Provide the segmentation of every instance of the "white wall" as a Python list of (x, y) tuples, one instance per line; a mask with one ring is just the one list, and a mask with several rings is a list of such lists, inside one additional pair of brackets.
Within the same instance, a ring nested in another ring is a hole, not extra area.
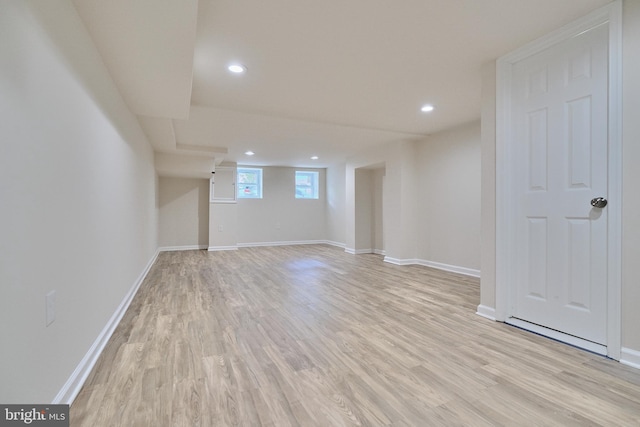
[[(640, 231), (640, 191), (638, 187), (640, 180), (640, 106), (640, 38), (640, 2), (636, 0), (628, 0), (623, 3), (623, 155), (623, 171), (622, 252), (622, 338), (623, 356), (629, 358), (640, 367), (640, 311), (637, 306), (640, 299)], [(630, 354), (624, 350), (630, 350), (637, 352)]]
[(356, 253), (383, 253), (384, 249), (383, 199), (383, 182), (385, 171), (384, 167), (377, 167), (369, 168), (360, 168), (355, 170), (355, 215), (356, 219), (355, 224), (355, 248)]
[(481, 299), (478, 310), (487, 309), (483, 314), (490, 317), (494, 317), (492, 311), (495, 307), (496, 259), (496, 64), (494, 60), (482, 67), (482, 87), (481, 134), (481, 273)]
[[(387, 249), (395, 249), (390, 253), (395, 255), (400, 259), (414, 258), (418, 240), (420, 237), (416, 235), (418, 213), (416, 207), (417, 182), (416, 157), (416, 144), (412, 142), (403, 142), (393, 149), (391, 159), (386, 165), (387, 175), (385, 192), (383, 196), (385, 217), (384, 226), (387, 239)], [(394, 208), (396, 211), (394, 216)]]
[(345, 236), (346, 248), (351, 251), (356, 251), (356, 230), (357, 222), (355, 198), (356, 187), (355, 182), (356, 170), (365, 167), (377, 167), (384, 164), (385, 170), (385, 188), (382, 196), (383, 204), (383, 224), (385, 243), (386, 261), (401, 263), (411, 263), (415, 256), (415, 252), (417, 237), (415, 233), (415, 220), (416, 216), (415, 193), (416, 179), (415, 172), (416, 143), (411, 141), (398, 141), (360, 153), (349, 158), (346, 166), (345, 183)]
[(209, 179), (199, 179), (164, 177), (160, 177), (159, 182), (159, 246), (163, 248), (196, 247), (207, 247), (209, 238)]
[(432, 136), (417, 145), (417, 187), (416, 194), (418, 219), (416, 232), (419, 237), (417, 242), (416, 259), (475, 270), (480, 270), (480, 169), (481, 163), (480, 122), (473, 122)]
[(345, 245), (345, 233), (346, 229), (345, 218), (345, 205), (346, 201), (345, 188), (345, 180), (346, 164), (340, 163), (341, 164), (332, 165), (326, 169), (326, 195), (327, 199), (326, 206), (327, 239), (335, 244)]
[[(283, 167), (263, 167), (263, 199), (238, 199), (237, 206), (237, 243), (241, 245), (280, 242), (298, 242), (314, 240), (326, 240), (326, 213), (325, 170)], [(295, 199), (295, 170), (314, 170), (319, 172), (319, 200)]]
[(236, 249), (238, 242), (238, 205), (235, 203), (210, 203), (209, 221), (209, 250), (223, 250)]
[[(345, 234), (346, 249), (356, 252), (364, 248), (360, 237), (364, 228), (371, 229), (372, 249), (385, 251), (386, 261), (402, 264), (420, 263), (453, 270), (467, 274), (477, 275), (480, 265), (480, 125), (477, 121), (432, 136), (423, 141), (401, 141), (377, 147), (352, 157), (347, 162), (345, 180)], [(364, 173), (368, 173), (367, 191), (372, 192), (367, 200), (373, 204), (372, 220), (362, 218), (359, 188), (363, 188)]]
[(371, 253), (373, 250), (373, 221), (374, 217), (373, 204), (373, 189), (372, 170), (360, 168), (355, 170), (355, 246), (354, 248), (356, 253)]
[(372, 201), (373, 205), (372, 236), (373, 249), (375, 253), (384, 253), (384, 222), (383, 207), (384, 197), (383, 199), (384, 188), (385, 170), (383, 166), (372, 170)]
[[(349, 158), (346, 164), (344, 181), (345, 193), (345, 231), (344, 240), (347, 251), (355, 253), (357, 244), (357, 215), (358, 211), (356, 207), (356, 174), (358, 169), (380, 165), (385, 165), (387, 174), (385, 192), (382, 197), (383, 203), (383, 209), (385, 213), (383, 227), (388, 238), (386, 244), (388, 260), (404, 260), (413, 256), (413, 240), (405, 241), (403, 231), (402, 210), (402, 194), (401, 187), (403, 167), (413, 170), (413, 162), (405, 162), (404, 151), (413, 152), (415, 145), (411, 142), (398, 142), (384, 145), (359, 153)], [(411, 202), (404, 200), (405, 204)]]
[[(0, 288), (0, 403), (51, 402), (71, 375), (154, 255), (157, 245), (156, 177), (153, 167), (153, 153), (134, 116), (128, 111), (71, 3), (65, 0), (25, 1), (0, 2), (0, 115), (2, 136), (0, 162)], [(45, 294), (55, 289), (57, 318), (49, 327), (45, 327)]]

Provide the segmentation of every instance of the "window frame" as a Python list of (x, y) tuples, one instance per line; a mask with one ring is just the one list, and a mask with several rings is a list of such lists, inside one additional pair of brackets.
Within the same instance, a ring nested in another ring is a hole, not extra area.
[[(263, 199), (263, 169), (254, 167), (238, 167), (236, 175), (236, 184), (237, 188), (236, 191), (237, 199)], [(246, 185), (241, 182), (240, 177), (240, 173), (256, 173), (256, 184), (248, 184), (250, 185), (254, 185), (257, 187), (256, 196), (251, 195), (249, 196), (244, 195), (244, 192), (241, 192), (242, 187)]]
[[(320, 175), (319, 171), (309, 170), (295, 170), (294, 179), (294, 194), (296, 200), (320, 200)], [(311, 184), (303, 186), (298, 184), (298, 174), (305, 174), (311, 176)], [(311, 197), (308, 197), (303, 194), (298, 192), (298, 187), (302, 187), (311, 188)]]

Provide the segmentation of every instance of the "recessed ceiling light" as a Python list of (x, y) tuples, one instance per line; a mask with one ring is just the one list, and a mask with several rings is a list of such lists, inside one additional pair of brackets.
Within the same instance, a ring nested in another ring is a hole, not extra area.
[(240, 74), (246, 72), (246, 67), (240, 64), (232, 64), (228, 66), (228, 70), (233, 73)]
[(430, 112), (434, 110), (434, 106), (430, 104), (426, 104), (421, 107), (421, 111), (424, 112)]
[(245, 155), (252, 156), (255, 154), (253, 151), (247, 151), (246, 150)]
[(312, 155), (311, 160), (317, 160), (320, 158), (317, 156), (313, 156)]

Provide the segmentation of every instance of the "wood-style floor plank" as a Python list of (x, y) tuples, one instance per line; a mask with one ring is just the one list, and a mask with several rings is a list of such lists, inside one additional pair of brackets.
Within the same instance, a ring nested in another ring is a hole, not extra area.
[(475, 315), (480, 293), (477, 279), (417, 266), (397, 266), (382, 262), (380, 255), (349, 255), (337, 248), (322, 245), (250, 248), (227, 252), (187, 251), (161, 253), (72, 406), (71, 426), (482, 426), (640, 426), (640, 372), (617, 362)]

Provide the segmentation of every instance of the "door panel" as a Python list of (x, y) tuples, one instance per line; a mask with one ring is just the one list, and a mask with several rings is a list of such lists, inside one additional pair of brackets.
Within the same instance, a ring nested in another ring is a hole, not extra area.
[(607, 210), (590, 206), (590, 200), (595, 197), (606, 197), (607, 184), (608, 86), (608, 25), (601, 25), (514, 64), (512, 85), (512, 130), (516, 166), (519, 176), (513, 184), (518, 202), (514, 213), (516, 220), (515, 284), (511, 303), (513, 317), (601, 344), (606, 344), (607, 294)]

